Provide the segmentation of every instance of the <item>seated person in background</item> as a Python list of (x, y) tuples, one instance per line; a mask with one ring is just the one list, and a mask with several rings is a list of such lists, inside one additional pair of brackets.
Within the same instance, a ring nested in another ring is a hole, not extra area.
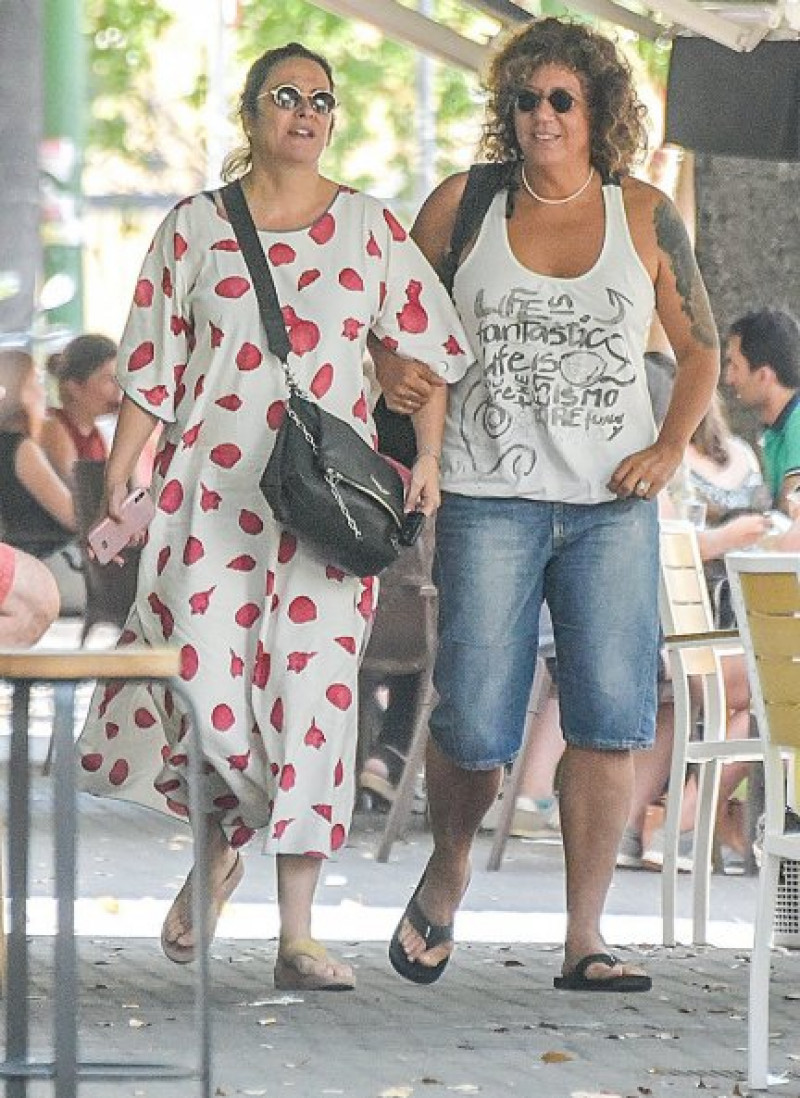
[[(560, 709), (558, 699), (556, 662), (548, 659), (548, 670), (553, 677), (548, 685), (547, 695), (540, 710), (527, 714), (530, 725), (527, 739), (525, 760), (509, 832), (509, 836), (528, 839), (559, 839), (561, 835), (557, 783), (558, 766), (563, 755), (565, 745), (560, 725)], [(503, 792), (487, 813), (481, 825), (481, 830), (494, 830), (499, 821)]]
[[(687, 496), (706, 504), (706, 526), (698, 531), (698, 543), (711, 595), (717, 595), (717, 609), (724, 604), (724, 554), (755, 545), (771, 532), (770, 519), (762, 513), (765, 505), (764, 485), (756, 455), (744, 440), (732, 434), (717, 393), (686, 449), (683, 464), (659, 502), (661, 518), (679, 518)], [(644, 850), (643, 836), (648, 807), (662, 796), (669, 776), (674, 720), (671, 701), (662, 689), (653, 751), (635, 756), (636, 776), (631, 810), (616, 864), (626, 868), (657, 868), (661, 862), (660, 852)], [(723, 765), (716, 830), (721, 843), (739, 855), (745, 847), (740, 806), (730, 798), (749, 771), (751, 764), (738, 762)], [(722, 661), (728, 707), (728, 739), (747, 738), (750, 726), (749, 713), (750, 691), (744, 657), (730, 655)], [(663, 385), (670, 386), (675, 366), (668, 355), (649, 353), (645, 355), (651, 392)], [(684, 793), (682, 830), (691, 831), (694, 822), (696, 783), (691, 777)], [(660, 413), (654, 398), (654, 416)], [(702, 696), (698, 686), (697, 706)]]
[(795, 493), (800, 491), (800, 344), (800, 324), (794, 316), (783, 310), (767, 308), (744, 315), (732, 324), (726, 345), (724, 379), (743, 406), (754, 410), (763, 426), (763, 459), (769, 492), (774, 506), (785, 513), (793, 522), (792, 528), (770, 542), (770, 548), (792, 551), (800, 547), (800, 498)]
[(85, 589), (79, 549), (74, 539), (76, 526), (72, 495), (47, 458), (38, 441), (44, 412), (44, 390), (38, 378), (34, 362), (29, 353), (16, 349), (0, 350), (0, 387), (5, 391), (0, 404), (0, 520), (5, 540), (16, 549), (20, 549), (43, 561), (54, 575), (59, 589), (62, 614), (81, 614), (85, 606)]
[[(393, 803), (397, 786), (402, 776), (411, 742), (414, 716), (422, 677), (421, 673), (401, 675), (377, 676), (361, 671), (359, 693), (360, 698), (362, 727), (371, 745), (370, 753), (365, 761), (359, 777), (359, 788), (370, 795), (375, 807), (383, 809)], [(385, 707), (380, 696), (385, 690)]]
[(419, 589), (430, 584), (434, 542), (434, 524), (428, 521), (415, 545), (403, 551), (400, 556), (381, 577), (381, 593), (371, 638), (359, 676), (360, 718), (360, 735), (366, 737), (370, 752), (359, 775), (359, 788), (380, 801), (377, 807), (385, 807), (393, 802), (411, 744), (414, 720), (420, 702), (419, 691), (423, 688), (424, 672), (416, 671), (377, 674), (370, 669), (370, 652), (390, 653), (402, 663), (404, 652), (413, 659), (425, 643), (423, 617), (407, 600), (424, 598)]
[(0, 648), (29, 647), (39, 640), (58, 615), (60, 603), (58, 589), (54, 578), (44, 564), (27, 554), (15, 549), (4, 542), (0, 542)]
[(96, 422), (99, 417), (118, 413), (122, 393), (116, 380), (116, 344), (105, 336), (87, 333), (74, 339), (59, 353), (51, 356), (47, 365), (48, 371), (57, 379), (60, 407), (48, 409), (42, 428), (41, 445), (50, 462), (63, 481), (70, 481), (75, 461), (79, 459), (105, 461), (108, 455), (106, 441)]

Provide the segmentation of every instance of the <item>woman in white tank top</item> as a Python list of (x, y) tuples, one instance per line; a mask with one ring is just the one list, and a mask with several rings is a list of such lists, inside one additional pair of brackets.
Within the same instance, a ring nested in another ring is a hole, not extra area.
[[(549, 17), (531, 22), (506, 41), (490, 67), (483, 158), (508, 165), (493, 203), (460, 256), (453, 295), (477, 361), (451, 392), (442, 461), (443, 505), (437, 520), (436, 576), (440, 593), (440, 634), (435, 679), (440, 701), (433, 715), (426, 773), (435, 851), (390, 945), (390, 960), (401, 976), (422, 984), (439, 978), (453, 949), (452, 921), (468, 882), (471, 841), (520, 742), (536, 653), (539, 610), (543, 597), (552, 611), (565, 751), (560, 802), (567, 880), (567, 929), (560, 989), (648, 991), (651, 978), (608, 953), (598, 928), (630, 799), (633, 776), (632, 750), (652, 744), (656, 701), (658, 527), (654, 498), (673, 475), (718, 383), (718, 341), (707, 297), (681, 217), (665, 194), (628, 174), (644, 144), (643, 107), (636, 97), (629, 68), (611, 41), (586, 26)], [(412, 233), (434, 266), (443, 269), (467, 176), (465, 172), (445, 180), (425, 202)], [(643, 371), (644, 338), (655, 310), (679, 362), (674, 393), (661, 429), (655, 428)], [(423, 406), (438, 382), (421, 364), (405, 362), (377, 349), (378, 375), (391, 409), (409, 414)]]

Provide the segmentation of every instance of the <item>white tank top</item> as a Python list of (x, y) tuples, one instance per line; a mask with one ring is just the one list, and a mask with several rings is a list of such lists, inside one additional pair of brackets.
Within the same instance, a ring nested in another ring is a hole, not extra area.
[(606, 485), (621, 458), (652, 443), (657, 435), (642, 360), (655, 300), (651, 278), (633, 247), (619, 185), (603, 186), (606, 227), (601, 253), (591, 269), (575, 279), (541, 275), (524, 267), (513, 255), (508, 240), (504, 189), (494, 199), (472, 250), (456, 273), (453, 296), (477, 361), (463, 378), (450, 388), (442, 467), (442, 488), (460, 494), (589, 504), (615, 498)]

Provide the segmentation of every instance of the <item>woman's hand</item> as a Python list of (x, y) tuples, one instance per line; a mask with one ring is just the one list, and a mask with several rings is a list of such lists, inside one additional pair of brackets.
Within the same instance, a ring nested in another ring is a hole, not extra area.
[(382, 349), (380, 356), (375, 356), (376, 375), (388, 407), (396, 412), (408, 415), (416, 413), (428, 403), (434, 391), (447, 383), (427, 365), (419, 361), (407, 359)]
[[(101, 522), (109, 520), (119, 525), (131, 520), (130, 513), (127, 517), (123, 506), (125, 500), (130, 494), (127, 483), (118, 481), (107, 481), (101, 505), (97, 516), (90, 529), (90, 535)], [(130, 535), (123, 548), (137, 548), (142, 546), (146, 538), (146, 527)], [(86, 542), (88, 555), (93, 559), (98, 559), (90, 540)], [(119, 566), (124, 565), (124, 557), (119, 553), (110, 559)]]
[(771, 525), (769, 517), (760, 513), (752, 513), (738, 516), (717, 526), (698, 532), (698, 541), (701, 557), (704, 561), (721, 558), (729, 551), (748, 548), (758, 543), (770, 533)]
[(720, 533), (724, 535), (724, 542), (722, 553), (737, 549), (747, 548), (755, 544), (771, 531), (771, 522), (768, 516), (760, 513), (741, 515), (724, 523), (718, 528)]
[(413, 467), (411, 481), (405, 498), (405, 509), (407, 513), (417, 510), (422, 511), (425, 515), (430, 516), (438, 509), (441, 501), (439, 482), (439, 458), (433, 454), (420, 454)]
[(651, 446), (628, 456), (620, 462), (608, 482), (608, 489), (621, 498), (634, 497), (644, 499), (653, 499), (667, 485), (674, 475), (683, 457), (683, 452), (680, 448), (659, 440)]

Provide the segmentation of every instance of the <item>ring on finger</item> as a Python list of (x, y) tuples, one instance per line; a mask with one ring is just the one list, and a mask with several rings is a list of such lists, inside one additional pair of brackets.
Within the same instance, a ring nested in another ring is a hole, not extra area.
[(649, 481), (643, 480), (639, 480), (636, 486), (636, 492), (638, 495), (645, 496), (650, 491), (651, 485)]

